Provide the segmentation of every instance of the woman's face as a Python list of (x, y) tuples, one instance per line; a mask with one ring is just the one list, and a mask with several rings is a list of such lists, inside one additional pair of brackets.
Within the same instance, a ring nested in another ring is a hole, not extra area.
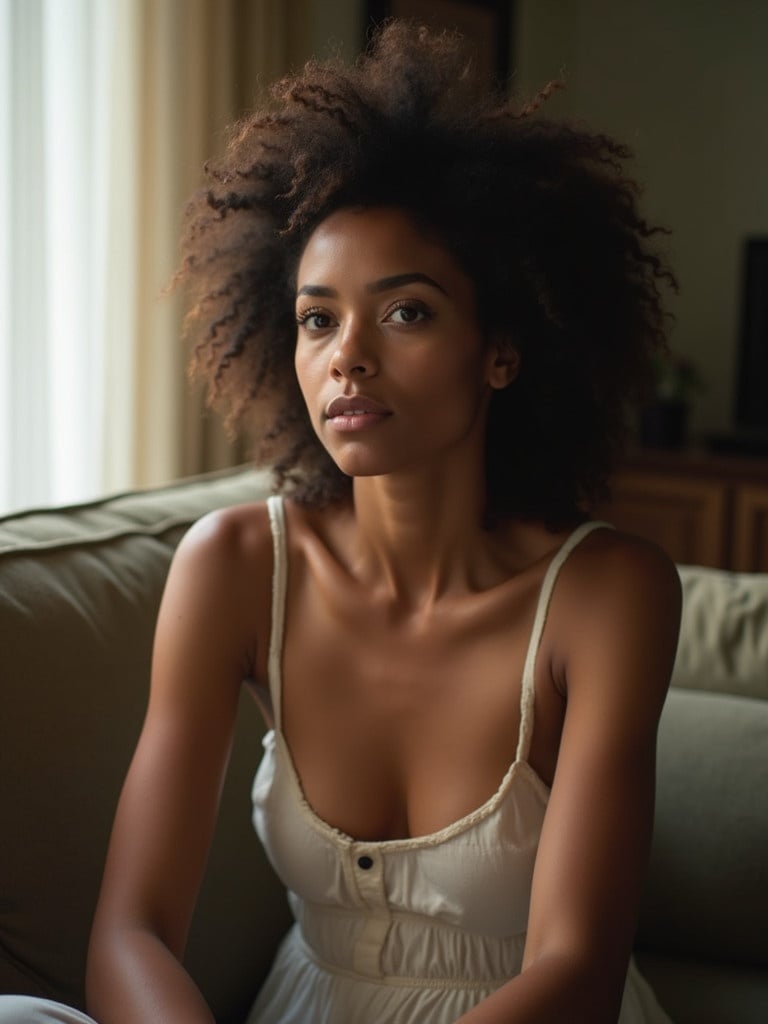
[(473, 282), (459, 268), (450, 253), (401, 210), (393, 208), (341, 209), (323, 221), (309, 238), (298, 267), (296, 310), (298, 327), (295, 363), (299, 383), (317, 436), (344, 473), (353, 476), (377, 475), (430, 466), (472, 446), (482, 459), (487, 406), (492, 389), (509, 383), (508, 366), (485, 340), (479, 324)]

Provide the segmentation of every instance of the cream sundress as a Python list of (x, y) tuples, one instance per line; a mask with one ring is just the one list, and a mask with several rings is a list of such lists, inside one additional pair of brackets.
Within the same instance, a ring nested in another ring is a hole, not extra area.
[[(527, 761), (533, 726), (534, 665), (554, 584), (567, 555), (590, 531), (604, 524), (589, 522), (577, 528), (554, 556), (542, 584), (524, 668), (521, 692), (521, 723), (516, 756), (495, 794), (473, 812), (433, 834), (406, 839), (376, 842), (356, 841), (318, 818), (306, 801), (281, 728), (281, 661), (287, 569), (287, 551), (282, 498), (268, 500), (274, 547), (274, 563), (269, 681), (276, 726), (264, 737), (264, 754), (253, 784), (253, 821), (271, 862), (287, 887), (294, 920), (247, 1021), (253, 1024), (450, 1024), (521, 971), (533, 869), (550, 791)], [(619, 1024), (671, 1024), (632, 963), (627, 977)]]

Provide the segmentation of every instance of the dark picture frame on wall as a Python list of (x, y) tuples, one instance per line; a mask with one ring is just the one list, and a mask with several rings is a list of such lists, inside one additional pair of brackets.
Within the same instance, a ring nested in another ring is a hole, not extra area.
[(502, 88), (506, 87), (510, 71), (510, 54), (512, 47), (513, 8), (515, 0), (367, 0), (366, 35), (374, 28), (389, 17), (404, 18), (432, 27), (456, 29), (468, 40), (480, 70), (490, 83)]
[(736, 426), (742, 430), (760, 432), (766, 452), (768, 452), (768, 237), (752, 237), (745, 240), (742, 258), (742, 285), (741, 326), (739, 344), (736, 401)]

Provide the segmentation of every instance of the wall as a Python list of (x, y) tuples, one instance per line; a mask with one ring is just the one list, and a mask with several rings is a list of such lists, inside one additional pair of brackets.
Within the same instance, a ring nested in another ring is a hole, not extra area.
[[(759, 0), (513, 0), (513, 89), (526, 97), (552, 78), (563, 76), (568, 86), (546, 104), (548, 115), (575, 117), (630, 144), (636, 154), (635, 171), (645, 186), (643, 209), (649, 219), (672, 228), (668, 251), (681, 283), (681, 294), (668, 300), (676, 319), (671, 336), (672, 349), (693, 359), (704, 379), (704, 389), (695, 399), (693, 429), (704, 434), (725, 429), (731, 424), (741, 301), (741, 251), (747, 234), (768, 234), (768, 1)], [(359, 52), (365, 9), (364, 0), (290, 0), (311, 52), (321, 57), (336, 53), (349, 60)]]
[(359, 54), (364, 34), (365, 5), (364, 0), (307, 0), (310, 10), (308, 27), (311, 41), (311, 54), (319, 58), (338, 56), (348, 61), (353, 60)]
[(693, 426), (705, 433), (730, 425), (736, 364), (740, 306), (740, 260), (743, 239), (750, 234), (768, 234), (768, 4), (763, 0), (643, 0), (516, 0), (514, 88), (528, 96), (553, 77), (564, 76), (568, 86), (547, 103), (546, 110), (554, 116), (576, 116), (630, 144), (636, 153), (638, 177), (647, 185), (642, 206), (650, 219), (673, 228), (670, 253), (681, 283), (681, 295), (669, 303), (678, 320), (670, 338), (673, 349), (694, 359), (705, 378), (706, 389), (697, 399)]

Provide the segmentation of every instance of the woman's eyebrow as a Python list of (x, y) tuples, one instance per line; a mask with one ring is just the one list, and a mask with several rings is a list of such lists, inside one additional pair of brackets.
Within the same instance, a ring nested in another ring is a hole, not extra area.
[(382, 292), (396, 288), (406, 284), (415, 283), (424, 283), (439, 290), (443, 294), (447, 295), (444, 288), (436, 281), (426, 274), (419, 272), (412, 272), (410, 273), (404, 273), (383, 278), (367, 286), (365, 289), (372, 293), (377, 293)]
[(307, 284), (301, 287), (297, 292), (297, 297), (303, 295), (307, 295), (311, 297), (338, 298), (338, 292), (334, 289), (324, 286)]
[[(368, 292), (376, 294), (400, 287), (412, 283), (423, 283), (435, 288), (447, 296), (446, 291), (439, 283), (429, 276), (420, 272), (409, 272), (383, 278), (365, 286)], [(332, 298), (338, 298), (338, 292), (334, 289), (326, 286), (307, 284), (297, 290), (297, 296), (306, 295), (311, 297)]]

